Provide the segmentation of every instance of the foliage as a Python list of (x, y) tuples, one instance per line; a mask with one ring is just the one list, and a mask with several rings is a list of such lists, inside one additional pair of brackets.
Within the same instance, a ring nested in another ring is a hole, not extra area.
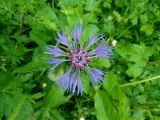
[[(69, 119), (76, 120), (82, 118), (93, 120), (97, 119), (100, 120), (159, 120), (160, 112), (160, 78), (159, 74), (160, 64), (160, 22), (160, 4), (159, 0), (80, 0), (4, 0), (0, 0), (0, 54), (0, 120), (65, 120)], [(89, 82), (89, 78), (86, 74), (82, 75), (82, 81), (84, 85), (84, 93), (82, 96), (78, 96), (66, 93), (53, 83), (63, 74), (65, 65), (53, 72), (48, 72), (49, 66), (45, 64), (44, 56), (43, 54), (45, 46), (51, 44), (55, 45), (56, 43), (55, 37), (57, 32), (64, 30), (69, 34), (67, 30), (68, 28), (72, 28), (78, 23), (84, 24), (85, 29), (83, 37), (88, 38), (88, 31), (102, 33), (108, 38), (108, 42), (114, 40), (118, 41), (114, 48), (113, 57), (109, 60), (102, 59), (94, 63), (95, 65), (100, 67), (107, 74), (103, 77), (105, 81), (102, 86), (97, 86), (93, 89)], [(146, 77), (150, 80), (145, 81)], [(156, 76), (156, 78), (151, 79)]]

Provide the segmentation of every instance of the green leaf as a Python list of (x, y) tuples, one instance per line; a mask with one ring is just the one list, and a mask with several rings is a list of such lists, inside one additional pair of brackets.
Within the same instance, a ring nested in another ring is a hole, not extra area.
[(132, 25), (137, 25), (138, 21), (138, 16), (134, 16), (131, 20)]
[(44, 70), (44, 65), (40, 64), (35, 63), (37, 64), (34, 63), (36, 62), (31, 62), (27, 64), (14, 70), (13, 72), (16, 73), (26, 73), (31, 72)]
[(103, 31), (109, 33), (113, 33), (115, 30), (115, 26), (113, 22), (114, 21), (110, 21), (108, 20), (107, 22), (103, 24)]
[(145, 120), (144, 114), (142, 109), (140, 108), (135, 108), (133, 113), (133, 117), (135, 120), (139, 119), (137, 120)]
[(14, 111), (8, 118), (8, 120), (15, 120), (15, 119), (17, 115), (21, 109), (25, 101), (26, 97), (27, 96), (22, 96), (19, 101), (17, 105), (14, 110)]
[(0, 45), (4, 45), (3, 44), (5, 40), (5, 39), (0, 37)]
[(140, 31), (145, 32), (146, 35), (148, 36), (152, 35), (152, 34), (154, 30), (153, 26), (150, 24), (145, 24), (141, 26)]
[(123, 44), (121, 45), (119, 44), (116, 49), (116, 50), (120, 56), (122, 56), (127, 62), (128, 60), (128, 67), (127, 74), (130, 76), (135, 78), (139, 76), (143, 71), (145, 66), (146, 66), (150, 56), (153, 54), (153, 48), (151, 47), (145, 46), (144, 44), (140, 45), (134, 44)]
[(129, 75), (128, 76), (135, 78), (141, 75), (144, 69), (144, 68), (136, 64), (132, 64), (127, 67), (129, 67), (127, 71), (125, 72)]
[(64, 8), (73, 7), (77, 5), (81, 5), (82, 0), (81, 2), (81, 0), (59, 0), (58, 5), (63, 8), (66, 7)]
[(109, 59), (97, 58), (93, 59), (96, 61), (92, 63), (90, 63), (94, 66), (100, 68), (109, 68), (110, 67), (110, 63)]
[(44, 47), (45, 46), (47, 41), (52, 38), (45, 33), (45, 32), (34, 30), (33, 29), (30, 33), (30, 39), (34, 41), (39, 45), (42, 47)]
[(83, 88), (84, 93), (89, 94), (92, 88), (91, 87), (91, 81), (89, 75), (84, 73), (81, 73), (81, 77)]
[(23, 120), (27, 119), (28, 120), (29, 117), (32, 116), (33, 111), (33, 107), (31, 103), (29, 102), (31, 101), (25, 100), (24, 103), (16, 117), (15, 120)]
[(127, 97), (128, 96), (124, 96), (126, 95), (120, 90), (119, 91), (119, 112), (120, 120), (131, 120), (130, 116), (131, 114), (130, 110), (129, 101)]
[(132, 13), (130, 13), (129, 17), (131, 20), (131, 22), (133, 26), (136, 25), (137, 25), (138, 21), (138, 10), (136, 9), (134, 9)]
[[(17, 118), (18, 117), (19, 119), (17, 120), (23, 120), (24, 116), (25, 116), (29, 115), (32, 110), (32, 108), (31, 106), (26, 106), (28, 107), (28, 111), (20, 113), (22, 112), (20, 111), (24, 111), (25, 108), (23, 107), (26, 102), (26, 98), (27, 96), (22, 94), (22, 90), (25, 89), (24, 86), (24, 82), (28, 81), (32, 76), (34, 74), (30, 73), (22, 75), (18, 74), (16, 76), (8, 72), (8, 73), (0, 73), (0, 77), (3, 74), (3, 78), (2, 76), (0, 82), (3, 82), (3, 84), (0, 84), (0, 115), (4, 116), (9, 119), (13, 120)], [(31, 84), (28, 86), (32, 86)], [(26, 90), (25, 92), (27, 92)], [(31, 109), (29, 109), (30, 107)]]
[(96, 0), (87, 0), (86, 3), (85, 10), (89, 11), (93, 11), (97, 3)]
[(57, 70), (59, 72), (53, 71), (49, 71), (48, 74), (48, 78), (53, 81), (55, 81), (59, 79), (64, 73), (64, 71), (61, 67), (61, 69)]
[(10, 40), (6, 39), (6, 43), (8, 43), (2, 46), (2, 47), (4, 51), (5, 56), (7, 57), (8, 61), (9, 61), (13, 64), (11, 65), (15, 65), (13, 66), (18, 65), (16, 64), (20, 63), (21, 60), (24, 60), (24, 55), (27, 51), (28, 53), (28, 49), (26, 49), (23, 45), (19, 44), (21, 45), (18, 45), (14, 42)]
[(52, 119), (57, 120), (65, 120), (62, 116), (57, 110), (53, 110), (53, 112), (51, 112), (52, 118)]
[(112, 0), (107, 0), (103, 1), (104, 3), (103, 2), (103, 7), (107, 8), (111, 8), (111, 6)]
[(113, 11), (114, 16), (115, 16), (117, 21), (120, 22), (121, 22), (122, 18), (120, 14), (116, 11)]
[(60, 88), (55, 85), (53, 85), (53, 86), (50, 90), (47, 96), (45, 103), (48, 108), (51, 108), (56, 107), (68, 101), (70, 99), (64, 96), (64, 91), (60, 89)]
[(103, 84), (104, 89), (111, 95), (113, 99), (118, 99), (118, 97), (117, 97), (119, 93), (118, 85), (118, 81), (119, 79), (117, 75), (112, 72), (108, 72), (107, 74), (106, 72), (106, 75), (104, 79), (105, 80)]
[(147, 103), (146, 102), (146, 98), (147, 99), (145, 95), (138, 95), (136, 98), (138, 103), (143, 104)]
[(84, 22), (87, 23), (98, 23), (98, 19), (96, 15), (92, 13), (86, 13), (85, 15), (84, 13), (82, 17)]
[(143, 22), (143, 24), (147, 23), (148, 19), (148, 16), (145, 14), (141, 15), (140, 16), (140, 20), (142, 24)]
[(40, 92), (38, 93), (37, 93), (30, 95), (30, 98), (33, 99), (39, 99), (43, 97), (44, 95), (44, 94)]
[(110, 63), (109, 59), (100, 59), (96, 62), (99, 66), (100, 67), (109, 68), (111, 66)]
[(75, 26), (78, 22), (79, 24), (80, 18), (76, 15), (67, 15), (67, 21), (69, 26)]
[(97, 90), (95, 96), (95, 108), (97, 120), (119, 120), (119, 118), (117, 112), (112, 103), (111, 100), (106, 92), (99, 90)]
[(115, 7), (121, 7), (122, 8), (126, 6), (127, 4), (128, 6), (128, 1), (126, 0), (116, 0), (114, 4), (117, 6)]
[(43, 58), (45, 58), (43, 54), (40, 54), (36, 53), (33, 57), (33, 61), (30, 62), (25, 65), (14, 70), (13, 73), (26, 73), (36, 71), (42, 71), (40, 70), (44, 71), (47, 67), (48, 69), (48, 65), (46, 63), (45, 59)]
[(56, 26), (57, 17), (54, 11), (53, 9), (52, 11), (52, 8), (45, 4), (44, 3), (42, 8), (37, 10), (35, 15), (31, 17), (31, 20), (33, 21), (29, 22), (32, 26), (32, 30), (35, 31), (37, 32), (35, 33), (37, 33), (41, 32), (43, 36), (43, 34), (47, 29), (52, 30), (56, 30), (57, 32), (57, 24)]

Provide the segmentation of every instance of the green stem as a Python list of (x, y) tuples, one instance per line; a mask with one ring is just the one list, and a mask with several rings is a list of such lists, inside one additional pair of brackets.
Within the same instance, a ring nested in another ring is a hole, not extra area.
[(137, 81), (133, 82), (120, 85), (118, 86), (120, 87), (124, 87), (138, 84), (145, 82), (151, 81), (156, 79), (160, 78), (160, 75), (150, 78), (145, 79), (140, 81)]
[(78, 117), (79, 119), (81, 115), (79, 114), (81, 114), (80, 109), (81, 107), (77, 98), (76, 97), (76, 102), (78, 110)]

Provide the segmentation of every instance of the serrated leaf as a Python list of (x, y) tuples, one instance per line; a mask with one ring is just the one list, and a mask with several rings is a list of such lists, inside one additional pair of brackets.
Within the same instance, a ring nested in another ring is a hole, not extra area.
[(144, 44), (140, 45), (134, 44), (128, 44), (124, 45), (124, 43), (122, 46), (118, 46), (116, 49), (119, 55), (123, 57), (125, 60), (129, 62), (128, 64), (128, 68), (127, 73), (129, 76), (134, 77), (134, 78), (139, 76), (143, 71), (145, 66), (146, 66), (150, 56), (153, 54), (153, 48), (145, 46)]

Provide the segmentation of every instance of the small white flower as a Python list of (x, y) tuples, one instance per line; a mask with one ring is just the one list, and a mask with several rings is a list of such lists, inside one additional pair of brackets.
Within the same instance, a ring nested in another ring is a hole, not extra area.
[(113, 16), (111, 15), (110, 15), (106, 18), (108, 18), (108, 20), (112, 21), (113, 20)]
[(42, 86), (44, 88), (48, 85), (45, 83), (43, 83)]
[(81, 117), (80, 120), (85, 120), (85, 118), (83, 117)]
[(112, 46), (115, 46), (117, 42), (116, 40), (112, 40), (111, 43)]

